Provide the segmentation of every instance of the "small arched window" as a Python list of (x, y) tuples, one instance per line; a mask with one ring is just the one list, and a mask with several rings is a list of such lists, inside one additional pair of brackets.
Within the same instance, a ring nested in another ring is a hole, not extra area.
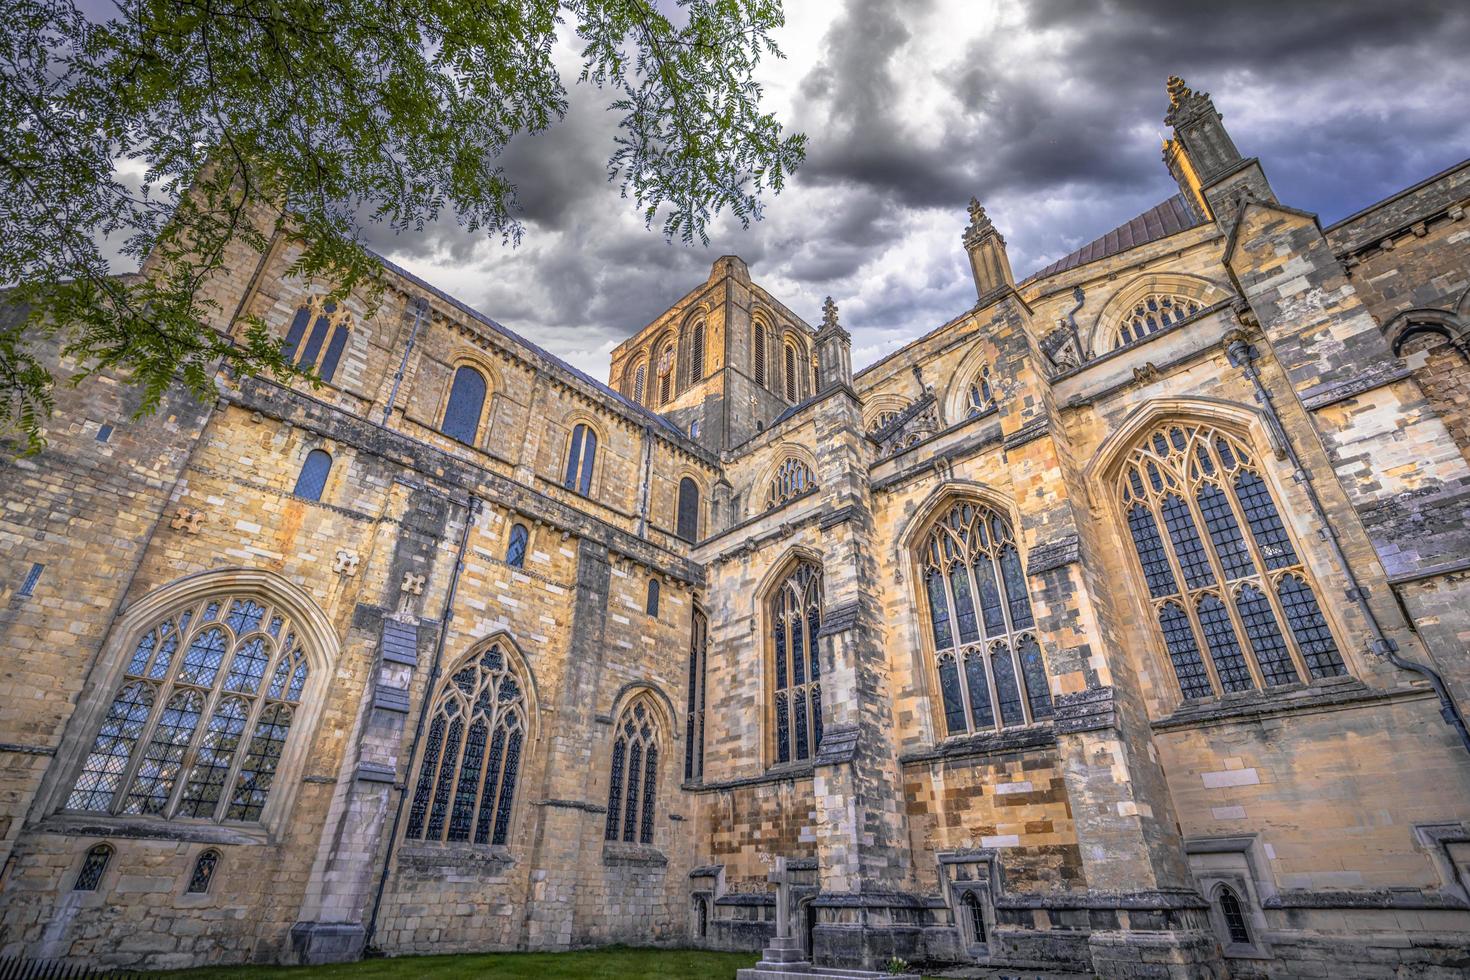
[(822, 737), (819, 641), (821, 623), (822, 571), (811, 562), (801, 562), (779, 586), (769, 603), (773, 679), (772, 724), (776, 763), (804, 760), (816, 754)]
[(653, 839), (660, 737), (654, 712), (641, 696), (625, 711), (616, 728), (612, 755), (605, 834), (605, 840), (653, 844)]
[(659, 406), (666, 404), (674, 395), (675, 361), (675, 343), (671, 340), (664, 345), (659, 354), (656, 366), (656, 370), (658, 381), (658, 402)]
[(649, 578), (647, 585), (645, 612), (649, 617), (658, 617), (661, 586), (657, 579)]
[(1217, 900), (1226, 928), (1230, 944), (1250, 945), (1252, 941), (1249, 928), (1242, 904), (1233, 889), (1223, 883), (1218, 889)]
[(468, 365), (462, 365), (455, 371), (440, 430), (446, 435), (470, 445), (476, 444), (487, 388), (484, 375), (476, 369)]
[(684, 540), (692, 542), (698, 540), (700, 496), (698, 484), (691, 477), (685, 477), (680, 480), (678, 492), (676, 520), (676, 535)]
[(633, 401), (641, 405), (644, 400), (646, 377), (646, 364), (640, 362), (634, 371), (630, 394)]
[(966, 405), (966, 415), (971, 418), (989, 411), (996, 406), (992, 385), (989, 365), (984, 365), (968, 387)]
[(701, 318), (692, 327), (688, 353), (687, 383), (691, 384), (701, 381), (704, 376), (705, 350), (705, 323)]
[(330, 454), (320, 449), (315, 449), (309, 452), (304, 462), (293, 491), (293, 495), (312, 501), (320, 501), (329, 475), (332, 462)]
[(590, 491), (598, 443), (596, 432), (587, 425), (580, 422), (574, 427), (570, 441), (564, 478), (564, 486), (586, 496)]
[(696, 900), (696, 930), (697, 937), (702, 939), (707, 938), (708, 932), (708, 904), (705, 898), (701, 897)]
[(705, 682), (708, 630), (707, 618), (702, 610), (696, 606), (692, 616), (688, 672), (688, 696), (686, 718), (686, 733), (684, 769), (684, 777), (687, 782), (702, 777), (704, 755)]
[(753, 359), (753, 370), (756, 383), (764, 388), (767, 384), (767, 330), (764, 324), (758, 321), (755, 325)]
[(1134, 309), (1125, 315), (1115, 337), (1115, 347), (1120, 347), (1154, 333), (1163, 328), (1182, 321), (1199, 312), (1201, 308), (1197, 301), (1188, 297), (1172, 294), (1157, 293), (1148, 296), (1135, 305)]
[(186, 894), (205, 894), (209, 891), (216, 868), (220, 859), (220, 851), (211, 848), (204, 851), (196, 858), (186, 890)]
[(524, 566), (528, 542), (528, 530), (524, 524), (517, 523), (512, 527), (509, 537), (505, 558), (506, 565), (516, 568), (520, 568)]
[(961, 904), (963, 908), (965, 924), (968, 928), (969, 934), (969, 940), (971, 944), (983, 944), (987, 942), (987, 935), (983, 907), (979, 899), (973, 891), (966, 891), (962, 897)]
[(798, 356), (794, 345), (789, 341), (784, 344), (784, 371), (786, 399), (792, 402), (798, 401), (798, 382), (797, 372)]
[(768, 510), (811, 491), (816, 488), (814, 476), (805, 462), (794, 456), (786, 459), (777, 470), (768, 487), (764, 507)]
[(115, 852), (109, 844), (99, 843), (88, 850), (84, 858), (73, 886), (73, 891), (89, 892), (97, 890)]
[[(348, 340), (349, 326), (345, 311), (339, 312), (335, 303), (318, 304), (314, 302), (297, 310), (283, 346), (283, 356), (300, 370), (309, 372), (314, 371), (324, 380), (332, 380)], [(311, 328), (309, 336), (306, 329), (310, 323)]]
[(499, 644), (493, 644), (446, 679), (434, 703), (404, 836), (410, 839), (496, 845), (507, 843), (526, 722), (526, 708), (523, 687)]

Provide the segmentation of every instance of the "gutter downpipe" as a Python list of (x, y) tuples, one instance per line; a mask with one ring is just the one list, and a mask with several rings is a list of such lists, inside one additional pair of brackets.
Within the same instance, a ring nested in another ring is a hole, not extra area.
[(421, 297), (416, 297), (411, 301), (415, 308), (413, 325), (398, 369), (394, 376), (393, 384), (386, 404), (383, 410), (382, 423), (387, 426), (402, 381), (405, 375), (409, 357), (414, 346), (424, 314), (429, 310), (429, 302)]
[(470, 532), (481, 509), (481, 500), (472, 494), (467, 497), (467, 512), (440, 619), (440, 628), (413, 739), (408, 753), (404, 779), (399, 789), (399, 796), (368, 923), (364, 935), (364, 956), (371, 949), (395, 849), (412, 774), (411, 767), (419, 749), (437, 681), (442, 671), (442, 659), (450, 623), (453, 617), (453, 605), (461, 572), (463, 568)]
[(1367, 622), (1374, 637), (1371, 648), (1399, 668), (1418, 674), (1427, 680), (1439, 699), (1442, 717), (1457, 733), (1466, 751), (1470, 753), (1470, 727), (1440, 675), (1431, 667), (1400, 657), (1397, 643), (1386, 635), (1344, 553), (1318, 494), (1285, 432), (1270, 392), (1266, 388), (1253, 363), (1260, 353), (1237, 332), (1226, 337), (1225, 351), (1231, 364), (1241, 369), (1253, 385), (1257, 402), (1261, 404), (1267, 415), (1281, 448), (1293, 469), (1293, 478), (1304, 490), (1334, 557), (1350, 584), (1348, 596), (1356, 605)]

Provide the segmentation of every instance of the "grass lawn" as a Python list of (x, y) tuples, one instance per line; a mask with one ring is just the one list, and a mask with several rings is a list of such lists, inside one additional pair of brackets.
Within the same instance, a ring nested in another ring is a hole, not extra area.
[(512, 980), (557, 980), (579, 978), (590, 980), (633, 980), (647, 977), (674, 980), (733, 980), (736, 969), (753, 965), (759, 958), (758, 954), (614, 947), (559, 953), (497, 953), (466, 955), (418, 956), (368, 960), (356, 963), (311, 967), (278, 967), (268, 966), (214, 967), (170, 973), (169, 977), (183, 980), (253, 980), (272, 978), (287, 980), (430, 980), (437, 978), (488, 977)]

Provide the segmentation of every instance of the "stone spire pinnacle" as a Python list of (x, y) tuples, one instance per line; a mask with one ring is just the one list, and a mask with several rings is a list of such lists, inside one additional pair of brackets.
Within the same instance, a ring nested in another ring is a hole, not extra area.
[(851, 387), (852, 382), (851, 359), (851, 336), (839, 323), (837, 306), (832, 297), (828, 295), (823, 304), (823, 320), (816, 336), (818, 391), (823, 392), (834, 387)]
[(1000, 288), (1013, 286), (1014, 282), (1004, 239), (986, 214), (978, 199), (972, 197), (969, 207), (970, 222), (961, 238), (968, 254), (979, 297), (984, 299)]
[(972, 197), (968, 209), (970, 217), (970, 223), (963, 234), (962, 239), (967, 248), (971, 248), (987, 236), (992, 235), (999, 239), (1001, 246), (1005, 245), (1004, 239), (1000, 235), (976, 197)]
[(825, 298), (823, 305), (823, 319), (822, 326), (824, 330), (835, 328), (839, 327), (838, 314), (838, 309), (832, 297), (830, 295)]

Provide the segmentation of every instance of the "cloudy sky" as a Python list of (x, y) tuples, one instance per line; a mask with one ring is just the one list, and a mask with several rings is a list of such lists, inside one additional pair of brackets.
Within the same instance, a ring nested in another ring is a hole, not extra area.
[[(786, 0), (787, 26), (776, 36), (787, 57), (763, 66), (768, 103), (791, 128), (808, 134), (808, 160), (757, 225), (717, 222), (707, 249), (666, 242), (605, 179), (614, 123), (601, 92), (573, 87), (571, 113), (548, 132), (518, 141), (503, 162), (519, 189), (526, 235), (518, 249), (441, 224), (433, 232), (372, 241), (381, 252), (599, 378), (607, 377), (607, 352), (704, 279), (715, 256), (735, 252), (749, 263), (754, 278), (814, 325), (824, 296), (833, 295), (854, 338), (854, 365), (863, 366), (968, 308), (976, 298), (959, 241), (970, 195), (978, 196), (1006, 238), (1018, 279), (1157, 203), (1177, 190), (1159, 159), (1168, 74), (1211, 93), (1242, 153), (1259, 156), (1280, 199), (1333, 221), (1470, 156), (1470, 5), (1460, 0), (1236, 0), (1226, 3), (1132, 0), (1093, 4), (1047, 0)], [(576, 76), (574, 51), (560, 52), (568, 81)]]

